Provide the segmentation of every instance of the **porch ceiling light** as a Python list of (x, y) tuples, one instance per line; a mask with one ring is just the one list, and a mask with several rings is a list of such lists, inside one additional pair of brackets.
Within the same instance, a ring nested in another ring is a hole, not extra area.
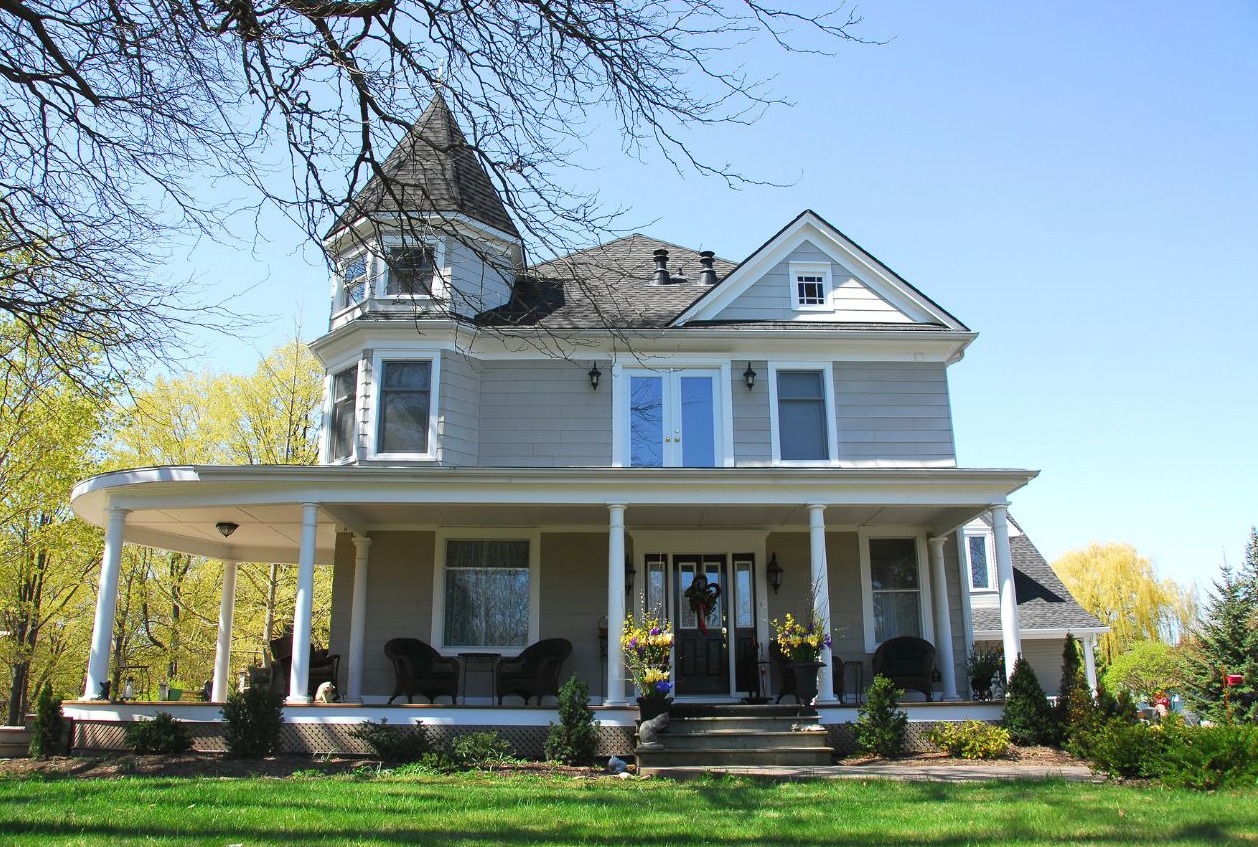
[(781, 586), (784, 572), (783, 568), (778, 561), (774, 552), (771, 557), (766, 570), (768, 581), (775, 594), (777, 594)]
[(230, 537), (238, 528), (238, 523), (223, 521), (217, 523), (216, 527), (224, 538)]
[(592, 368), (587, 372), (592, 390), (597, 390), (601, 379), (601, 373), (598, 368), (597, 363), (593, 363)]
[(748, 361), (746, 369), (743, 374), (747, 388), (749, 391), (754, 389), (755, 382), (757, 374), (752, 367), (750, 361)]

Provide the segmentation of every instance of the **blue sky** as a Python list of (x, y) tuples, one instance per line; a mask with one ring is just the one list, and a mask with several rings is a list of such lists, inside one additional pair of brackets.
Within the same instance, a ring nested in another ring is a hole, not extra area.
[[(791, 187), (728, 189), (723, 183), (624, 156), (607, 126), (560, 181), (629, 209), (625, 227), (740, 260), (802, 210), (812, 208), (980, 333), (964, 360), (949, 370), (960, 463), (966, 467), (1036, 467), (1042, 475), (1013, 500), (1012, 512), (1049, 559), (1093, 541), (1130, 541), (1167, 576), (1208, 586), (1223, 562), (1238, 564), (1250, 526), (1258, 521), (1258, 462), (1254, 442), (1258, 395), (1254, 324), (1258, 311), (1258, 5), (1251, 2), (1161, 3), (915, 3), (902, 1), (863, 5), (865, 37), (890, 40), (882, 46), (843, 45), (835, 57), (793, 56), (751, 47), (738, 57), (796, 104), (772, 112), (754, 126), (699, 130), (687, 140), (710, 158)], [(240, 292), (238, 309), (276, 319), (254, 332), (253, 347), (264, 350), (291, 333), (296, 320), (308, 340), (326, 328), (329, 286), (321, 261), (293, 229), (265, 216), (258, 245), (249, 251), (205, 243), (180, 260), (217, 292)], [(213, 342), (203, 361), (207, 367), (248, 370), (257, 356), (251, 346)]]

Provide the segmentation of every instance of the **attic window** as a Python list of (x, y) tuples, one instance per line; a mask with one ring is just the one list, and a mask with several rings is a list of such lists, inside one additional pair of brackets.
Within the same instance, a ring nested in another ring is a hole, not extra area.
[(830, 301), (831, 280), (829, 263), (790, 263), (791, 292), (793, 308), (797, 310), (827, 310), (831, 308)]
[(344, 265), (342, 273), (346, 307), (347, 306), (362, 302), (366, 294), (367, 268), (366, 256), (364, 255), (350, 261)]
[(388, 271), (385, 294), (389, 296), (431, 296), (434, 271), (433, 248), (425, 245), (389, 248), (387, 259)]

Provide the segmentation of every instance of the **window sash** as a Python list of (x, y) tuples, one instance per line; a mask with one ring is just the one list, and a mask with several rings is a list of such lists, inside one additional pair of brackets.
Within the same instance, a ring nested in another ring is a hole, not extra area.
[(778, 433), (780, 459), (789, 461), (830, 459), (828, 419), (822, 371), (778, 371), (777, 376)]
[(387, 361), (383, 363), (379, 403), (379, 420), (377, 434), (377, 453), (414, 453), (423, 454), (428, 452), (431, 393), (431, 361)]
[(987, 537), (980, 535), (967, 536), (967, 546), (970, 568), (971, 587), (976, 590), (990, 590), (992, 585), (988, 552)]
[(388, 270), (385, 293), (390, 296), (431, 296), (434, 273), (433, 249), (428, 246), (392, 247), (388, 253)]
[(868, 542), (869, 551), (870, 581), (875, 641), (879, 643), (896, 636), (910, 635), (922, 637), (923, 625), (921, 606), (921, 579), (916, 538), (871, 538)]
[(366, 295), (367, 269), (367, 261), (366, 256), (360, 256), (345, 264), (342, 274), (345, 297), (346, 306), (362, 302)]
[(357, 370), (356, 366), (335, 375), (333, 379), (333, 394), (331, 455), (333, 459), (344, 459), (352, 456), (355, 442)]

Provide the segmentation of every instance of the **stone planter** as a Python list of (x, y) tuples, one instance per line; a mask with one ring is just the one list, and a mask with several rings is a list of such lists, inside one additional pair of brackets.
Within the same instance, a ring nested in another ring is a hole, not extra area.
[(640, 697), (637, 699), (640, 715), (640, 720), (644, 722), (668, 711), (672, 702), (670, 698), (662, 695), (655, 695), (647, 697)]
[(796, 695), (799, 703), (803, 705), (811, 705), (819, 693), (818, 673), (825, 663), (813, 661), (814, 662), (789, 662), (788, 667), (794, 671), (796, 678)]
[(0, 758), (24, 758), (29, 756), (29, 748), (33, 734), (33, 730), (26, 727), (6, 726), (0, 726)]

